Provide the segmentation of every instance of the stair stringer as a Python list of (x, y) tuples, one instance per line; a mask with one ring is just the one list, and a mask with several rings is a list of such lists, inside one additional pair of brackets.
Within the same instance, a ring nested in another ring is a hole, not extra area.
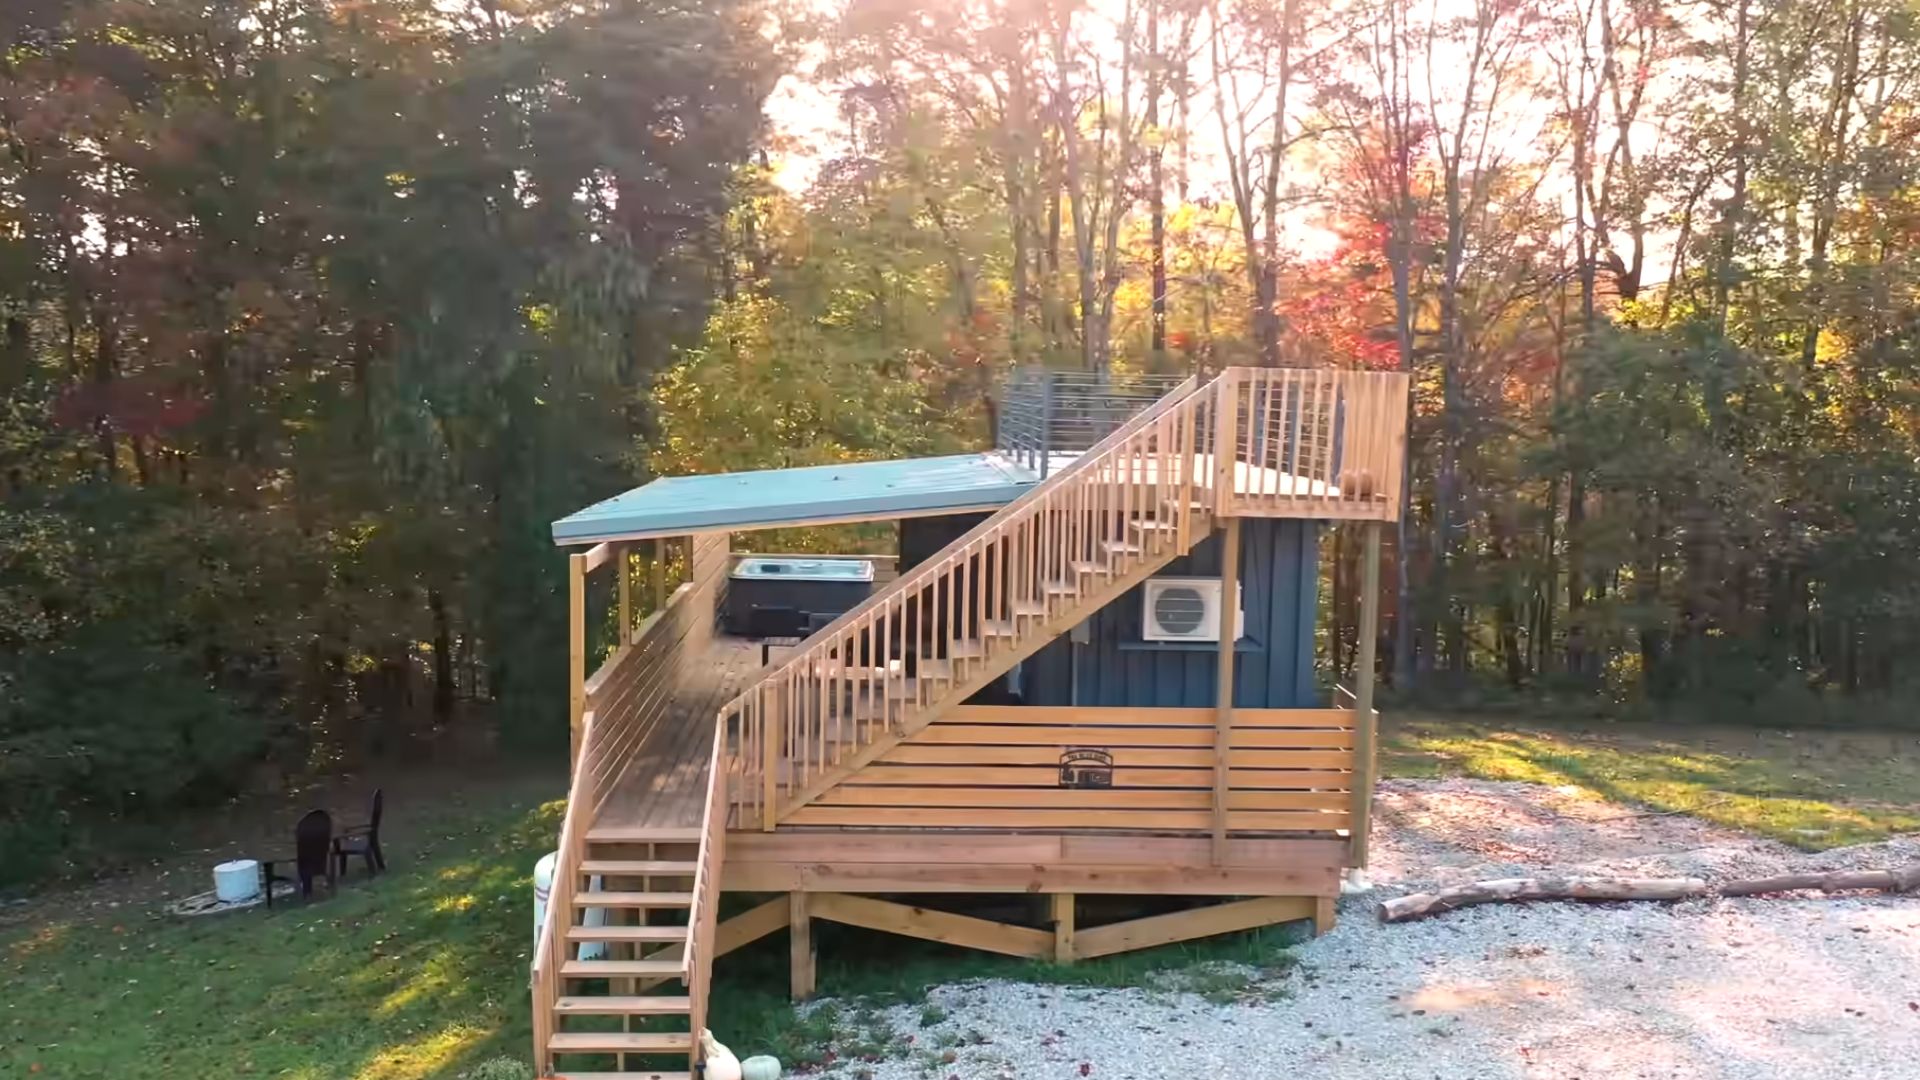
[(950, 709), (960, 704), (1089, 616), (1107, 606), (1177, 558), (1187, 553), (1211, 532), (1211, 528), (1190, 529), (1187, 547), (1169, 543), (1162, 552), (1132, 555), (1132, 565), (1075, 597), (1075, 602), (1048, 616), (1032, 616), (1033, 621), (1011, 645), (992, 654), (980, 669), (942, 691), (940, 699), (916, 711), (907, 722), (877, 738), (812, 782), (779, 808), (775, 820), (782, 819), (833, 790), (872, 763), (940, 719)]

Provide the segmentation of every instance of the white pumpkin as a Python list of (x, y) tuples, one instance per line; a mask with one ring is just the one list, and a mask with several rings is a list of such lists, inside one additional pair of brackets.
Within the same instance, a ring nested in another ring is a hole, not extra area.
[(781, 1073), (780, 1063), (776, 1058), (766, 1055), (759, 1055), (744, 1060), (741, 1064), (743, 1080), (779, 1080)]
[(700, 1038), (703, 1060), (702, 1074), (705, 1080), (743, 1080), (741, 1061), (727, 1047), (716, 1040), (710, 1030), (703, 1030)]

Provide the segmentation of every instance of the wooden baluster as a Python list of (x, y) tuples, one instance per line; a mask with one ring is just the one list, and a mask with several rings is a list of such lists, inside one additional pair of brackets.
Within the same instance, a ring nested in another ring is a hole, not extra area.
[(1285, 398), (1287, 378), (1284, 372), (1272, 372), (1268, 384), (1265, 419), (1263, 429), (1268, 445), (1268, 456), (1271, 460), (1271, 492), (1267, 491), (1263, 477), (1263, 492), (1271, 499), (1280, 499), (1284, 490), (1284, 439), (1280, 426), (1283, 422), (1283, 415), (1280, 411)]
[(755, 736), (760, 755), (759, 760), (763, 774), (760, 778), (762, 816), (773, 813), (776, 804), (778, 775), (775, 769), (767, 767), (771, 755), (776, 754), (774, 744), (776, 739), (773, 726), (775, 722), (769, 695), (775, 692), (775, 686), (769, 682), (758, 685), (755, 709), (757, 720)]
[(1187, 505), (1191, 502), (1191, 487), (1196, 441), (1195, 434), (1203, 405), (1197, 403), (1183, 406), (1178, 426), (1180, 476), (1176, 492), (1176, 501), (1172, 517), (1178, 550), (1189, 550), (1190, 541)]
[(788, 671), (785, 681), (782, 705), (784, 736), (782, 759), (787, 771), (788, 789), (783, 795), (789, 795), (805, 784), (805, 750), (800, 738), (801, 731), (799, 716), (805, 705), (804, 685), (799, 668), (793, 668)]
[(883, 732), (891, 731), (891, 721), (888, 709), (891, 673), (892, 639), (893, 627), (897, 621), (893, 616), (893, 603), (889, 601), (881, 607), (879, 618), (880, 628), (877, 657), (878, 672), (874, 692), (869, 703), (878, 727)]

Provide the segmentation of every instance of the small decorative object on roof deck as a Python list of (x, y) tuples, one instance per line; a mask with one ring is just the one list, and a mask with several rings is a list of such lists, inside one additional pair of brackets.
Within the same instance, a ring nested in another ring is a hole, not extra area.
[(702, 1069), (704, 1080), (743, 1080), (742, 1066), (738, 1058), (725, 1045), (718, 1043), (711, 1031), (703, 1029), (700, 1036), (703, 1062)]

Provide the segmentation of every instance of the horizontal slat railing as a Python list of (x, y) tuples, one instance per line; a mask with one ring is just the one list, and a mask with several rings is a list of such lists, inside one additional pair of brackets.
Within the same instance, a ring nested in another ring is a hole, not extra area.
[[(820, 783), (966, 686), (969, 673), (999, 667), (1020, 650), (1032, 651), (1032, 634), (1078, 600), (1086, 577), (1112, 576), (1131, 559), (1183, 549), (1198, 539), (1193, 515), (1209, 511), (1191, 470), (1192, 448), (1205, 442), (1216, 396), (1198, 393), (1191, 378), (1162, 401), (1128, 421), (1070, 464), (804, 642), (791, 657), (722, 709), (739, 821), (769, 827)], [(1163, 527), (1139, 530), (1134, 524), (1150, 513)]]
[[(1215, 709), (959, 705), (787, 819), (792, 824), (881, 827), (912, 821), (938, 827), (1032, 830), (1095, 828), (1202, 831), (1210, 826), (1217, 749)], [(1236, 709), (1227, 746), (1230, 774), (1227, 827), (1236, 832), (1338, 833), (1349, 826), (1355, 747), (1351, 708)], [(1061, 748), (1081, 748), (1076, 756), (1064, 756)]]
[[(574, 903), (593, 819), (642, 744), (662, 723), (682, 656), (711, 632), (714, 604), (728, 565), (725, 534), (690, 537), (678, 574), (685, 579), (668, 593), (664, 605), (635, 628), (632, 624), (630, 565), (623, 544), (602, 544), (570, 557), (575, 635), (570, 674), (579, 715), (577, 749), (548, 900), (532, 963), (532, 990), (536, 1062), (547, 1063), (555, 1021), (554, 1007), (566, 990), (561, 968), (570, 957), (567, 933), (577, 912)], [(590, 675), (581, 675), (585, 657), (585, 578), (607, 566), (617, 573), (617, 638), (612, 654)]]

